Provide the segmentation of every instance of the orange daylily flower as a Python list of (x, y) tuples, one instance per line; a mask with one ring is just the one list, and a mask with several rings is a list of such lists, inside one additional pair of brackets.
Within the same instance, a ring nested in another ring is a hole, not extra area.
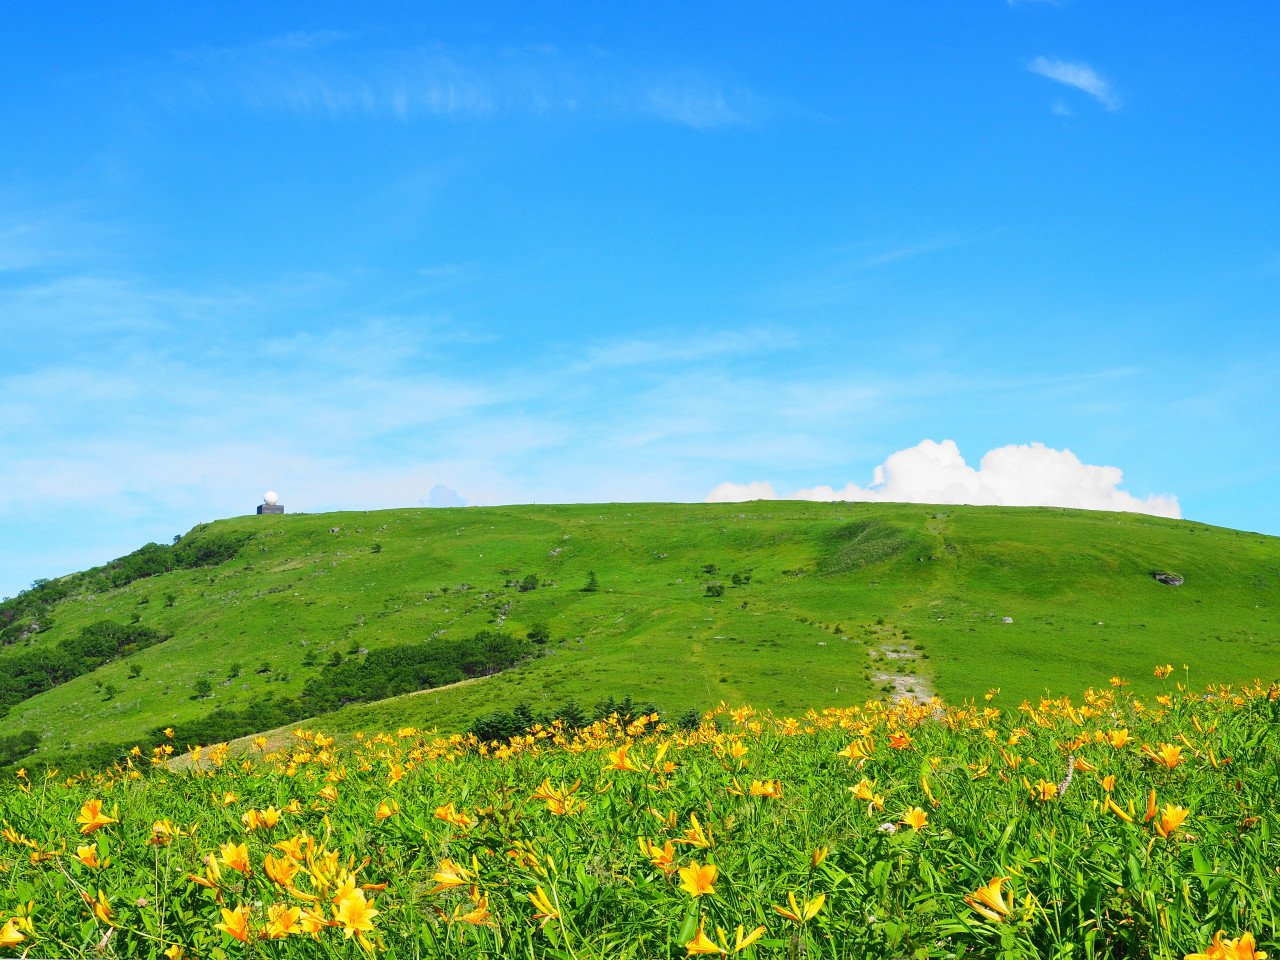
[(112, 925), (114, 915), (106, 895), (100, 888), (96, 898), (85, 892), (81, 893), (82, 899), (90, 906), (92, 914), (101, 922)]
[(242, 873), (248, 873), (250, 869), (249, 856), (246, 843), (236, 844), (230, 842), (220, 845), (220, 858), (223, 864)]
[(86, 866), (92, 868), (104, 867), (110, 864), (109, 858), (102, 860), (99, 859), (98, 854), (97, 843), (78, 847), (76, 857)]
[(491, 912), (489, 911), (487, 894), (477, 894), (473, 887), (472, 895), (473, 909), (464, 912), (462, 907), (455, 908), (454, 913), (449, 918), (451, 922), (461, 922), (477, 926), (495, 926)]
[(461, 811), (455, 811), (453, 801), (435, 809), (434, 816), (450, 825), (464, 829), (468, 828), (476, 822), (466, 814), (465, 810)]
[(801, 908), (793, 892), (788, 894), (790, 909), (775, 905), (771, 905), (775, 912), (797, 924), (802, 924), (813, 918), (820, 910), (825, 903), (825, 894), (820, 894), (816, 897), (808, 901)]
[(328, 920), (321, 914), (312, 910), (304, 908), (301, 913), (300, 924), (302, 931), (315, 937), (319, 931), (327, 927), (335, 925), (334, 923)]
[(561, 914), (552, 903), (541, 886), (537, 886), (535, 893), (527, 894), (528, 899), (536, 909), (534, 919), (539, 921), (539, 927), (543, 926), (552, 919), (560, 918)]
[(717, 865), (710, 863), (700, 867), (697, 861), (692, 861), (688, 867), (680, 868), (679, 873), (682, 880), (680, 886), (695, 898), (708, 894), (714, 893), (714, 884), (718, 875)]
[(304, 856), (303, 846), (311, 841), (303, 834), (277, 843), (273, 845), (274, 849), (282, 851), (286, 856), (295, 861), (301, 862)]
[(1001, 887), (1008, 881), (1008, 877), (993, 877), (987, 885), (980, 886), (971, 897), (966, 897), (965, 901), (977, 912), (988, 919), (998, 923), (1011, 914), (1013, 909), (1012, 896), (1006, 899)]
[(850, 742), (843, 750), (839, 751), (837, 755), (842, 757), (851, 762), (860, 761), (869, 757), (874, 750), (874, 741), (869, 737)]
[[(1029, 787), (1030, 794), (1032, 798), (1040, 802), (1046, 802), (1058, 798), (1058, 784), (1041, 779), (1037, 783)], [(1024, 777), (1024, 783), (1027, 783)]]
[(0, 929), (0, 947), (12, 947), (26, 939), (25, 935), (21, 933), (15, 919), (8, 919)]
[(713, 840), (709, 829), (704, 827), (699, 821), (696, 814), (690, 813), (690, 826), (681, 837), (674, 842), (704, 848), (713, 847)]
[(1166, 804), (1154, 828), (1161, 837), (1167, 839), (1179, 828), (1188, 816), (1190, 811), (1180, 806), (1170, 804)]
[(749, 933), (744, 935), (744, 927), (738, 924), (735, 934), (735, 944), (733, 952), (738, 953), (746, 949), (756, 942), (766, 931), (766, 927), (762, 925), (758, 926)]
[(917, 831), (923, 829), (929, 822), (928, 816), (921, 808), (916, 807), (904, 815), (904, 817), (898, 822), (904, 826), (908, 826)]
[(250, 911), (249, 906), (239, 905), (233, 910), (221, 908), (222, 922), (215, 925), (215, 929), (221, 930), (237, 940), (247, 943), (250, 937), (248, 922)]
[(76, 821), (82, 824), (80, 830), (81, 834), (89, 834), (106, 825), (118, 822), (118, 820), (104, 815), (101, 811), (102, 807), (102, 801), (98, 799), (91, 799), (83, 805)]
[(450, 859), (443, 859), (440, 863), (438, 871), (431, 877), (438, 885), (427, 893), (434, 894), (444, 890), (469, 884), (473, 879), (465, 868)]
[(1158, 764), (1170, 770), (1174, 769), (1185, 761), (1182, 755), (1182, 747), (1180, 746), (1162, 743), (1158, 751), (1147, 744), (1142, 747), (1142, 752), (1149, 758)]
[(1266, 960), (1267, 953), (1256, 950), (1256, 942), (1251, 932), (1246, 932), (1236, 939), (1224, 940), (1225, 931), (1219, 930), (1215, 935), (1212, 943), (1205, 952), (1186, 955), (1185, 960)]
[(676, 870), (674, 842), (669, 840), (661, 847), (647, 838), (641, 837), (639, 843), (642, 854), (647, 857), (654, 866), (669, 875)]
[(353, 934), (370, 932), (374, 930), (372, 919), (381, 912), (373, 908), (372, 903), (366, 902), (363, 891), (355, 888), (342, 899), (334, 913), (334, 921), (343, 927), (345, 938), (349, 939)]
[(264, 870), (269, 878), (278, 885), (288, 887), (292, 882), (294, 877), (300, 869), (300, 865), (287, 857), (277, 858), (269, 854), (264, 859), (263, 864)]
[(261, 933), (263, 937), (270, 940), (283, 939), (290, 935), (303, 932), (300, 922), (302, 911), (300, 907), (289, 907), (284, 904), (273, 904), (268, 909), (268, 923)]
[(716, 943), (707, 936), (704, 925), (706, 921), (700, 921), (696, 936), (686, 944), (687, 956), (704, 955), (724, 955), (728, 953), (727, 949)]
[(774, 779), (762, 781), (753, 780), (748, 791), (752, 797), (757, 797), (780, 798), (782, 795), (782, 787), (779, 780)]
[(605, 769), (610, 769), (635, 772), (644, 772), (643, 768), (637, 765), (628, 757), (628, 753), (631, 748), (631, 744), (624, 744), (615, 750), (607, 752), (607, 757), (609, 764)]

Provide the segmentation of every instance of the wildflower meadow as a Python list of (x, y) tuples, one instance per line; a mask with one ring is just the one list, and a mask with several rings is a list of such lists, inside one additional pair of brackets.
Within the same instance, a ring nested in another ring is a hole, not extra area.
[(296, 730), (287, 741), (198, 749), (179, 770), (180, 738), (96, 774), (22, 770), (0, 790), (0, 956), (161, 958), (441, 957), (634, 958), (739, 955), (746, 957), (1204, 957), (1254, 960), (1276, 950), (1279, 904), (1280, 687), (1260, 683), (1199, 689), (1162, 666), (1163, 694), (1130, 696), (1122, 679), (1080, 697), (1005, 703), (997, 690), (964, 705), (875, 701), (788, 718), (722, 705), (692, 730), (669, 729), (653, 715), (611, 718), (580, 729), (541, 725), (503, 744), (409, 728), (336, 740), (314, 730)]

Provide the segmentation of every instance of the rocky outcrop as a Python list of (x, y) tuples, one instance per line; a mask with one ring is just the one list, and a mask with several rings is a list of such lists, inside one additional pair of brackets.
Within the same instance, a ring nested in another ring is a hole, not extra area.
[(1166, 571), (1153, 571), (1152, 576), (1157, 582), (1171, 586), (1181, 586), (1184, 582), (1184, 578), (1178, 574)]

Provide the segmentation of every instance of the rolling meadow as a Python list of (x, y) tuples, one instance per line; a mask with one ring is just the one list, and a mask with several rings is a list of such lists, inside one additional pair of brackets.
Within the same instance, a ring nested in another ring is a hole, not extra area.
[(1274, 944), (1280, 883), (1275, 788), (1280, 771), (1273, 593), (1280, 581), (1280, 549), (1275, 538), (1135, 515), (1037, 509), (761, 503), (479, 508), (221, 520), (107, 566), (38, 586), (3, 605), (4, 726), (10, 752), (0, 793), (0, 955), (79, 957), (686, 957), (1259, 957)]

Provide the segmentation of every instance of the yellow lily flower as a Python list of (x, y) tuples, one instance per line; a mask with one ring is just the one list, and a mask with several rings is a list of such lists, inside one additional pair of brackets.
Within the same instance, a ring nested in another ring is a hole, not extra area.
[(805, 903), (803, 907), (799, 905), (793, 892), (788, 894), (790, 909), (775, 905), (771, 905), (775, 912), (797, 924), (802, 924), (813, 918), (820, 910), (825, 903), (825, 894), (821, 894)]
[(966, 903), (977, 912), (988, 919), (998, 923), (1011, 914), (1013, 909), (1012, 897), (1006, 900), (1001, 888), (1008, 881), (1008, 877), (993, 877), (988, 884), (978, 888), (972, 897), (965, 897)]
[(708, 894), (714, 893), (714, 884), (718, 875), (717, 865), (709, 863), (702, 867), (696, 861), (692, 861), (690, 865), (679, 870), (679, 874), (682, 880), (680, 886), (695, 898)]
[(98, 799), (91, 799), (83, 805), (76, 821), (82, 824), (80, 830), (81, 834), (89, 834), (104, 826), (119, 821), (101, 813), (102, 801)]

